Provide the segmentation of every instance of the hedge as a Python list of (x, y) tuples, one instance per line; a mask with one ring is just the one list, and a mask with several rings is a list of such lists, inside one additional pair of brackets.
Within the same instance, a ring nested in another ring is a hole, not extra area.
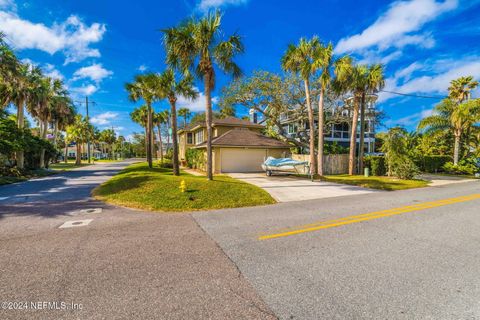
[(376, 176), (382, 176), (386, 175), (387, 171), (385, 160), (385, 156), (366, 156), (364, 160), (364, 165), (365, 167), (370, 169), (370, 171), (371, 175)]
[(438, 155), (431, 155), (429, 156), (424, 156), (417, 160), (416, 163), (419, 168), (422, 172), (431, 173), (435, 173), (444, 171), (443, 167), (447, 163), (452, 161), (452, 157), (450, 156)]
[(187, 167), (195, 169), (201, 169), (204, 167), (205, 161), (204, 157), (204, 153), (202, 150), (189, 148), (186, 151), (185, 159), (187, 164)]

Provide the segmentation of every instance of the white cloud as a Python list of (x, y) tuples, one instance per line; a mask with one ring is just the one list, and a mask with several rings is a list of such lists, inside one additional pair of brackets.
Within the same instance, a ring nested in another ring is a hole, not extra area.
[(106, 112), (93, 117), (90, 119), (91, 123), (98, 125), (106, 125), (110, 124), (112, 120), (116, 119), (118, 117), (118, 113), (109, 111)]
[[(205, 110), (205, 96), (203, 92), (199, 92), (198, 98), (192, 101), (182, 96), (178, 97), (177, 103), (177, 107), (180, 108), (188, 108), (190, 111), (195, 112), (204, 112)], [(219, 101), (218, 97), (212, 97), (212, 103), (215, 104)], [(195, 90), (199, 91), (197, 87), (195, 87)]]
[(147, 66), (142, 64), (143, 65), (140, 65), (137, 69), (138, 71), (143, 72), (147, 70), (148, 68)]
[(393, 120), (389, 120), (385, 122), (386, 127), (401, 126), (409, 127), (413, 125), (417, 125), (420, 120), (431, 115), (432, 115), (432, 113), (433, 109), (425, 109), (421, 111), (416, 113), (399, 119)]
[[(100, 51), (90, 47), (91, 44), (99, 42), (102, 38), (106, 30), (105, 25), (100, 23), (93, 23), (89, 26), (82, 22), (79, 17), (72, 15), (64, 21), (60, 23), (55, 22), (50, 26), (40, 23), (36, 23), (23, 19), (16, 14), (15, 10), (11, 8), (7, 8), (7, 10), (0, 11), (0, 30), (6, 34), (8, 39), (16, 49), (37, 49), (53, 55), (58, 52), (62, 52), (65, 56), (65, 64), (73, 62), (77, 62), (89, 57), (100, 57)], [(8, 3), (8, 0), (0, 0), (3, 3)]]
[(85, 67), (83, 67), (75, 71), (73, 75), (73, 80), (83, 79), (88, 78), (98, 83), (105, 78), (110, 76), (114, 73), (104, 68), (103, 68), (102, 64), (95, 64)]
[(99, 88), (94, 85), (90, 84), (87, 85), (85, 84), (80, 87), (74, 87), (70, 88), (70, 91), (75, 94), (83, 96), (89, 96), (96, 92), (98, 89)]
[[(384, 90), (398, 92), (406, 94), (429, 94), (433, 93), (447, 95), (449, 85), (451, 81), (460, 77), (470, 75), (477, 79), (480, 79), (480, 59), (477, 57), (465, 58), (459, 57), (458, 59), (452, 60), (442, 60), (442, 64), (437, 61), (432, 63), (434, 70), (428, 70), (430, 74), (426, 74), (410, 79), (412, 73), (422, 69), (422, 64), (416, 63), (410, 65), (404, 69), (397, 72), (393, 77), (386, 79), (386, 85)], [(379, 97), (379, 102), (383, 102), (395, 96), (394, 94), (382, 92)]]
[(198, 3), (198, 8), (202, 11), (208, 11), (209, 9), (223, 7), (229, 5), (234, 5), (236, 6), (245, 4), (249, 1), (247, 0), (201, 0), (199, 4)]
[(401, 48), (407, 45), (415, 45), (430, 48), (434, 45), (434, 40), (429, 33), (417, 33), (425, 24), (433, 20), (443, 13), (457, 8), (458, 4), (458, 0), (447, 0), (439, 2), (432, 0), (413, 0), (409, 1), (397, 1), (390, 5), (389, 9), (382, 15), (371, 25), (360, 33), (340, 40), (334, 51), (339, 54), (348, 52), (361, 51), (375, 46), (378, 50), (383, 51), (392, 47)]

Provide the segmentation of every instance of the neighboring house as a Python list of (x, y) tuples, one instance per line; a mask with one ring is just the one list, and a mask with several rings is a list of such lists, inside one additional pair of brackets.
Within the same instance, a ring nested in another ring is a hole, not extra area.
[[(324, 139), (326, 143), (337, 143), (342, 146), (349, 147), (350, 143), (350, 122), (352, 116), (349, 110), (340, 105), (332, 110), (327, 111), (327, 117), (335, 117), (341, 119), (350, 119), (349, 121), (340, 121), (331, 125), (324, 131)], [(288, 137), (294, 139), (308, 141), (309, 133), (309, 125), (306, 113), (304, 114), (297, 112), (298, 110), (292, 108), (292, 111), (280, 115), (280, 122)], [(367, 96), (365, 124), (364, 147), (365, 153), (371, 153), (375, 152), (375, 117), (371, 115), (375, 113), (375, 105), (377, 98), (376, 94)], [(318, 128), (318, 109), (314, 109), (314, 116), (315, 128)], [(360, 144), (360, 117), (359, 119), (357, 133), (357, 144)], [(256, 113), (251, 111), (250, 116), (252, 120), (256, 119)], [(348, 98), (344, 103), (348, 104), (352, 103), (353, 98)], [(339, 114), (333, 114), (337, 112)]]
[[(215, 173), (244, 172), (257, 172), (262, 170), (261, 165), (267, 157), (287, 157), (290, 153), (290, 145), (279, 140), (264, 136), (261, 132), (264, 127), (263, 125), (232, 117), (228, 117), (223, 119), (213, 119), (212, 124), (212, 128), (213, 168)], [(206, 147), (207, 131), (204, 123), (196, 123), (178, 131), (179, 139), (179, 157), (181, 161), (185, 161), (186, 153), (187, 149), (192, 148), (202, 150), (206, 160)]]
[[(90, 147), (91, 157), (98, 159), (104, 159), (109, 158), (110, 154), (102, 152), (102, 151), (96, 148), (98, 147), (94, 145), (96, 144), (91, 144)], [(76, 158), (77, 149), (75, 143), (70, 143), (67, 149), (67, 154), (68, 158)], [(82, 159), (86, 159), (88, 158), (87, 151), (87, 144), (83, 144), (81, 148), (81, 157)], [(62, 157), (63, 155), (63, 150), (62, 152)]]

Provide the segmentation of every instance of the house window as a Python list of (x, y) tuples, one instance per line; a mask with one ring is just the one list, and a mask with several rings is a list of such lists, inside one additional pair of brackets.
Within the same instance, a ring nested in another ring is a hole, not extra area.
[(298, 127), (297, 124), (288, 124), (288, 131), (287, 129), (288, 134), (293, 134), (297, 132), (298, 131)]
[(193, 144), (193, 134), (191, 133), (187, 133), (187, 144)]
[(200, 143), (204, 142), (204, 131), (202, 130), (198, 130), (200, 131), (196, 132), (195, 136), (196, 144), (200, 144)]

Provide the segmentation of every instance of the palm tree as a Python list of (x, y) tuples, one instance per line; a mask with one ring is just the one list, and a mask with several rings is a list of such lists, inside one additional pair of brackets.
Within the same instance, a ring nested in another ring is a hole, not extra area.
[[(130, 114), (131, 120), (143, 127), (145, 131), (145, 138), (146, 154), (148, 154), (149, 145), (148, 142), (149, 136), (148, 138), (148, 133), (147, 129), (148, 125), (148, 109), (147, 105), (141, 105), (143, 106), (134, 109)], [(153, 118), (152, 121), (153, 123)]]
[(313, 68), (316, 70), (321, 70), (319, 79), (320, 89), (318, 105), (318, 161), (317, 159), (318, 167), (318, 174), (322, 177), (324, 173), (323, 168), (324, 140), (324, 96), (326, 91), (330, 85), (331, 81), (331, 76), (330, 71), (333, 61), (333, 45), (330, 43), (326, 46), (320, 43), (316, 50), (315, 55), (314, 53)]
[(449, 130), (453, 133), (454, 139), (454, 165), (458, 165), (460, 156), (460, 147), (462, 135), (470, 130), (476, 123), (480, 121), (480, 99), (470, 100), (457, 104), (454, 100), (447, 98), (435, 107), (433, 115), (432, 115), (421, 120), (418, 126), (419, 130), (425, 129), (427, 134), (436, 132)]
[(368, 66), (366, 77), (366, 85), (363, 89), (361, 98), (360, 123), (360, 139), (358, 156), (359, 158), (359, 173), (362, 173), (364, 168), (364, 150), (365, 128), (366, 102), (367, 95), (372, 95), (383, 89), (385, 85), (384, 70), (383, 66), (379, 64), (375, 64)]
[(363, 157), (365, 121), (365, 112), (366, 96), (371, 93), (374, 93), (383, 88), (384, 84), (383, 67), (380, 65), (354, 65), (351, 58), (347, 56), (337, 61), (335, 71), (337, 76), (336, 81), (337, 91), (351, 92), (352, 96), (351, 103), (352, 101), (353, 113), (351, 122), (350, 135), (349, 174), (352, 175), (356, 173), (356, 160), (355, 162), (357, 139), (357, 129), (359, 117), (360, 116), (361, 127), (359, 153), (359, 168), (363, 171)]
[(69, 125), (66, 130), (67, 132), (68, 141), (75, 141), (76, 147), (76, 160), (75, 164), (80, 165), (81, 163), (82, 145), (86, 143), (93, 134), (93, 126), (88, 123), (88, 121), (80, 115), (77, 115), (73, 124)]
[(448, 89), (449, 93), (449, 97), (455, 101), (459, 104), (470, 99), (471, 95), (471, 91), (475, 89), (479, 84), (479, 82), (474, 80), (473, 76), (468, 76), (466, 77), (461, 77), (455, 80), (452, 80)]
[(179, 116), (183, 117), (184, 121), (183, 123), (183, 127), (184, 129), (187, 125), (188, 119), (191, 115), (191, 111), (187, 108), (180, 108), (178, 111), (178, 116)]
[(311, 104), (310, 89), (310, 79), (316, 70), (314, 62), (320, 46), (320, 43), (317, 37), (313, 37), (311, 41), (301, 38), (297, 46), (290, 44), (281, 61), (282, 67), (285, 71), (290, 71), (296, 74), (300, 74), (300, 75), (304, 82), (306, 101), (309, 124), (309, 138), (310, 160), (310, 173), (313, 175), (317, 174), (317, 166), (315, 152), (315, 127), (313, 109)]
[(170, 134), (171, 118), (170, 113), (168, 110), (164, 110), (160, 112), (161, 116), (161, 117), (163, 120), (162, 124), (163, 123), (164, 123), (166, 127), (167, 138), (167, 142), (166, 151), (168, 154), (170, 147)]
[(163, 73), (159, 75), (158, 88), (157, 94), (159, 98), (167, 99), (169, 101), (171, 108), (172, 133), (173, 153), (173, 174), (177, 176), (180, 174), (179, 167), (177, 132), (177, 119), (176, 102), (179, 95), (191, 100), (196, 99), (198, 95), (197, 91), (193, 87), (193, 78), (190, 76), (186, 76), (182, 79), (177, 81), (175, 77), (175, 73), (172, 69), (168, 69)]
[(161, 163), (163, 163), (163, 146), (161, 128), (162, 124), (166, 122), (165, 115), (163, 112), (157, 112), (159, 113), (154, 113), (153, 118), (154, 127), (155, 126), (157, 127), (158, 137), (159, 146), (160, 158)]
[(199, 19), (193, 18), (177, 27), (163, 30), (167, 54), (167, 64), (173, 68), (178, 69), (187, 74), (193, 71), (197, 76), (203, 80), (206, 102), (207, 151), (207, 179), (213, 180), (212, 163), (212, 104), (211, 93), (215, 86), (216, 79), (214, 66), (216, 66), (227, 74), (231, 74), (236, 78), (241, 75), (241, 71), (237, 64), (233, 61), (233, 58), (244, 51), (240, 36), (233, 34), (225, 40), (221, 40), (223, 33), (221, 29), (221, 23), (222, 15), (219, 10), (214, 13), (211, 13), (206, 16)]
[(147, 161), (150, 169), (152, 166), (152, 154), (153, 144), (152, 146), (153, 134), (152, 103), (159, 99), (156, 95), (157, 75), (153, 74), (146, 74), (144, 75), (137, 75), (132, 83), (127, 83), (125, 87), (129, 94), (129, 98), (132, 102), (136, 102), (141, 99), (143, 99), (147, 106), (147, 124), (146, 128), (147, 144)]
[(99, 140), (102, 142), (106, 143), (109, 146), (111, 154), (111, 159), (113, 159), (114, 158), (113, 153), (113, 146), (117, 139), (116, 135), (113, 129), (104, 129), (100, 134)]

